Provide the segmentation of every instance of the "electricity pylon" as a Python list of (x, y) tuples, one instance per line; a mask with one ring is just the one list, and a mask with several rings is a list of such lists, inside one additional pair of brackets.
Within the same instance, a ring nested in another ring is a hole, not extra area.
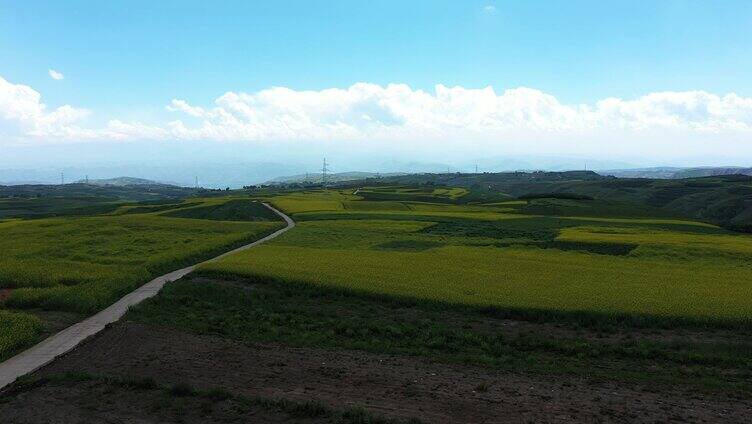
[(329, 169), (325, 157), (323, 161), (322, 174), (322, 185), (326, 190), (327, 184), (327, 172), (329, 172)]

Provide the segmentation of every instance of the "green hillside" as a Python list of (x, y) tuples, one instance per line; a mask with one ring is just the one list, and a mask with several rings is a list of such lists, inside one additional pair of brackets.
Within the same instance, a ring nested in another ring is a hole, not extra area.
[(147, 205), (174, 201), (205, 192), (205, 190), (181, 187), (163, 184), (139, 184), (125, 185), (72, 183), (61, 185), (26, 185), (0, 186), (0, 218), (36, 218), (62, 216), (75, 216), (92, 215), (112, 212), (124, 204), (137, 202)]
[(681, 179), (655, 179), (607, 177), (588, 171), (558, 172), (458, 174), (422, 174), (385, 178), (381, 184), (416, 184), (436, 186), (468, 187), (473, 194), (464, 200), (475, 200), (484, 193), (488, 197), (503, 195), (516, 198), (541, 197), (567, 197), (578, 196), (611, 203), (621, 203), (626, 206), (673, 216), (697, 219), (720, 225), (726, 228), (746, 232), (752, 232), (752, 177), (744, 175), (728, 175)]

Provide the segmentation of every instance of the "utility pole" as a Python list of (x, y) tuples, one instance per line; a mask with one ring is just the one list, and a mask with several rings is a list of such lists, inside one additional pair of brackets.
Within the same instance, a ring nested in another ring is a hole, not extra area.
[(478, 166), (476, 163), (475, 168), (475, 174), (479, 173), (478, 172)]
[(87, 174), (85, 177), (85, 184), (89, 185), (87, 184), (89, 184), (89, 179)]
[(64, 173), (65, 172), (61, 171), (61, 185), (64, 185)]
[(198, 182), (198, 178), (199, 177), (195, 176), (195, 189), (198, 189), (199, 187)]
[(327, 177), (327, 173), (329, 170), (327, 165), (326, 158), (325, 157), (323, 161), (322, 174), (322, 185), (325, 189), (327, 187), (326, 182)]

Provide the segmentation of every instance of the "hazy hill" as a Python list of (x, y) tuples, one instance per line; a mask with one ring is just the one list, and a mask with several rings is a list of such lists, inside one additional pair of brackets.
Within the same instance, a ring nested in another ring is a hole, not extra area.
[[(368, 178), (374, 178), (407, 175), (403, 173), (388, 173), (382, 174), (370, 172), (344, 172), (340, 173), (327, 174), (327, 182), (331, 183), (364, 180)], [(289, 184), (301, 184), (303, 183), (318, 184), (322, 183), (322, 174), (318, 173), (302, 174), (278, 177), (265, 182), (264, 184), (274, 185)]]
[(124, 177), (120, 177), (105, 179), (98, 179), (80, 180), (75, 183), (99, 186), (117, 186), (121, 187), (126, 186), (140, 186), (163, 185), (171, 185), (176, 186), (177, 184), (159, 182), (147, 179), (122, 176)]
[(704, 168), (689, 168), (678, 171), (674, 176), (674, 178), (691, 178), (711, 176), (730, 175), (748, 175), (752, 176), (752, 167), (716, 167), (708, 168), (702, 167)]
[(693, 178), (722, 175), (752, 175), (752, 168), (738, 167), (693, 167), (689, 168), (681, 167), (654, 167), (652, 168), (620, 169), (616, 170), (598, 171), (603, 175), (614, 176), (622, 178), (642, 178), (665, 179)]
[(0, 218), (18, 217), (23, 218), (80, 215), (87, 215), (111, 212), (126, 202), (146, 202), (150, 203), (171, 202), (199, 193), (205, 193), (200, 189), (188, 188), (150, 182), (146, 184), (117, 185), (109, 184), (90, 184), (76, 183), (60, 185), (22, 185), (0, 186)]

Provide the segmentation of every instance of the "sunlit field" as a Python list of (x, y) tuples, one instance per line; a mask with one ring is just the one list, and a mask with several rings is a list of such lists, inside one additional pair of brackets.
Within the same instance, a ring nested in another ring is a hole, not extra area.
[[(293, 194), (271, 199), (273, 203), (302, 221), (295, 230), (266, 245), (204, 266), (203, 271), (309, 283), (370, 293), (509, 310), (590, 313), (611, 316), (639, 316), (645, 318), (749, 325), (752, 314), (752, 305), (747, 301), (752, 293), (752, 236), (730, 233), (706, 223), (670, 219), (588, 217), (588, 207), (598, 207), (586, 201), (576, 204), (583, 216), (535, 216), (518, 213), (514, 208), (527, 205), (519, 202), (484, 205), (446, 205), (422, 203), (424, 193), (417, 193), (422, 202), (361, 201), (350, 190)], [(381, 187), (378, 192), (389, 198), (392, 192)], [(404, 190), (394, 190), (400, 196), (410, 195)]]

